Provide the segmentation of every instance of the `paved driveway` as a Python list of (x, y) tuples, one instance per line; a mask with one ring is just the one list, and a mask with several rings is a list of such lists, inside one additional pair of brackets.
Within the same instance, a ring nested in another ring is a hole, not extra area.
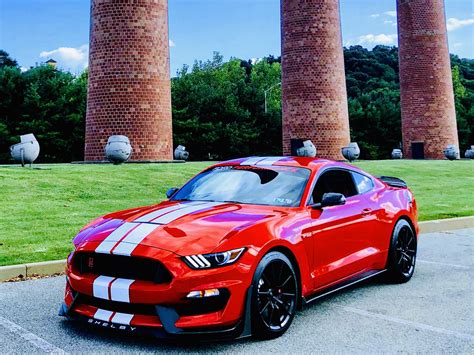
[(328, 297), (299, 312), (288, 332), (282, 338), (263, 342), (248, 340), (196, 345), (172, 343), (94, 328), (81, 324), (66, 321), (56, 315), (63, 293), (64, 277), (0, 284), (0, 353), (13, 352), (63, 351), (68, 352), (98, 351), (102, 352), (119, 351), (197, 352), (202, 351), (225, 352), (325, 352), (421, 352), (426, 353), (439, 352), (474, 353), (474, 256), (473, 252), (474, 228), (450, 232), (421, 235), (416, 271), (412, 281), (403, 285), (388, 285), (375, 280)]

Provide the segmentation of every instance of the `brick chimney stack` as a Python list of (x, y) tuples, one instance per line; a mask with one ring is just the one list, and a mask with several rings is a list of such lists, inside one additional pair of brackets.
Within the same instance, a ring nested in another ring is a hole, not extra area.
[(399, 44), (401, 101), (403, 144), (405, 156), (411, 158), (444, 159), (443, 151), (448, 145), (453, 144), (459, 147), (456, 119), (452, 79), (446, 27), (444, 0), (397, 0)]
[(282, 61), (282, 94), (283, 116), (283, 152), (287, 155), (291, 154), (292, 139), (311, 139), (317, 148), (319, 157), (339, 160), (343, 158), (341, 154), (341, 148), (349, 143), (350, 137), (343, 52), (340, 21), (339, 0), (281, 0)]
[(125, 135), (130, 138), (133, 149), (131, 160), (172, 160), (172, 132), (168, 24), (168, 0), (146, 0), (124, 1), (92, 0), (91, 13), (88, 102), (87, 107), (85, 157), (86, 161), (104, 160), (104, 148), (110, 135)]

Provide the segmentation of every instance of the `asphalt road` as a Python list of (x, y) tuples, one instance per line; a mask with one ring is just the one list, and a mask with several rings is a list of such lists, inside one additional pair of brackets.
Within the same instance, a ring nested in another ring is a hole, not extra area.
[(175, 352), (276, 352), (280, 353), (297, 352), (355, 352), (364, 353), (371, 352), (474, 353), (474, 228), (456, 231), (421, 235), (418, 260), (414, 277), (408, 284), (392, 285), (375, 280), (328, 297), (299, 312), (290, 329), (283, 337), (269, 341), (241, 340), (222, 343), (188, 344), (164, 342), (156, 339), (99, 329), (68, 321), (56, 316), (63, 293), (64, 277), (0, 284), (0, 353), (65, 352), (125, 352), (136, 351)]

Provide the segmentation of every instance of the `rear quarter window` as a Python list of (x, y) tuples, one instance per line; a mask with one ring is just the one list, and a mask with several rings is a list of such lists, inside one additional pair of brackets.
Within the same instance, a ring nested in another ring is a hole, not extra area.
[(368, 192), (372, 190), (374, 188), (374, 184), (372, 180), (368, 177), (364, 175), (354, 172), (352, 172), (357, 189), (359, 194), (363, 194)]

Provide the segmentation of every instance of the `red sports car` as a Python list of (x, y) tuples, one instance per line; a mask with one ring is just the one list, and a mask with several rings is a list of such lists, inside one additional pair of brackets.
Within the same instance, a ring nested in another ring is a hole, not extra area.
[(74, 240), (75, 251), (68, 258), (66, 292), (60, 315), (108, 328), (151, 332), (158, 336), (235, 337), (253, 335), (260, 338), (273, 338), (281, 335), (289, 328), (298, 307), (334, 291), (384, 272), (393, 282), (407, 282), (414, 273), (418, 232), (416, 203), (412, 193), (401, 179), (386, 177), (375, 177), (351, 165), (320, 159), (296, 157), (251, 157), (219, 163), (204, 170), (180, 188), (170, 189), (167, 194), (168, 200), (156, 205), (117, 212), (98, 218), (83, 228)]

